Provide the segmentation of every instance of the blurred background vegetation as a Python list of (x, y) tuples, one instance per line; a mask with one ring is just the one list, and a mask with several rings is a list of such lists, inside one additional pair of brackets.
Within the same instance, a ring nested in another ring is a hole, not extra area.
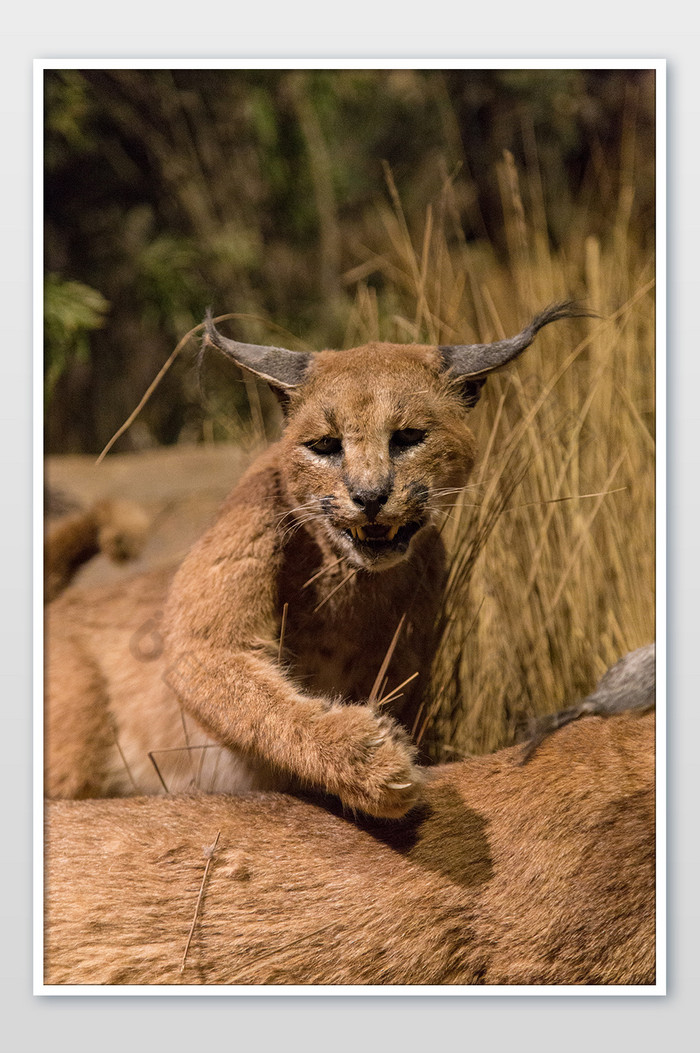
[[(472, 419), (480, 454), (474, 477), (444, 523), (452, 563), (433, 678), (414, 735), (436, 760), (487, 751), (512, 742), (527, 719), (586, 693), (612, 662), (654, 638), (655, 410), (655, 99), (654, 70), (574, 70), (89, 70), (58, 70), (45, 73), (46, 452), (98, 454), (132, 411), (177, 344), (203, 317), (206, 307), (236, 315), (221, 327), (235, 338), (296, 348), (350, 347), (374, 339), (460, 343), (511, 336), (549, 301), (578, 297), (600, 316), (548, 327), (518, 364), (490, 379)], [(190, 339), (114, 451), (136, 451), (166, 444), (211, 444), (226, 440), (251, 449), (273, 436), (279, 421), (269, 392), (209, 355), (198, 375), (196, 339)]]
[[(653, 236), (654, 174), (654, 71), (614, 70), (72, 70), (45, 72), (46, 451), (98, 453), (134, 407), (177, 341), (202, 319), (207, 306), (246, 315), (229, 331), (239, 339), (316, 348), (341, 346), (355, 341), (357, 297), (375, 297), (385, 337), (414, 338), (391, 330), (399, 306), (391, 275), (375, 263), (387, 243), (391, 177), (410, 232), (422, 231), (428, 203), (440, 200), (449, 213), (443, 224), (448, 247), (466, 241), (484, 261), (505, 260), (510, 250), (502, 187), (504, 150), (527, 176), (522, 207), (537, 214), (553, 249), (612, 231), (626, 169), (635, 168), (635, 189), (626, 220), (644, 247)], [(115, 446), (116, 451), (227, 435), (220, 425), (207, 425), (190, 353), (175, 364), (136, 423)], [(226, 394), (237, 414), (249, 412), (239, 384)], [(474, 332), (459, 332), (453, 339), (468, 341)]]

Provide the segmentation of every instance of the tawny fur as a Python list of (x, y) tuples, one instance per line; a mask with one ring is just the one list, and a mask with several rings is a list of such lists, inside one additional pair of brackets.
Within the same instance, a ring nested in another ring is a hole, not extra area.
[(130, 501), (105, 499), (84, 510), (74, 511), (47, 525), (44, 546), (45, 600), (50, 601), (60, 595), (67, 587), (83, 564), (101, 552), (117, 564), (137, 558), (142, 551), (147, 538), (149, 523), (146, 513), (136, 504)]
[[(633, 713), (606, 718), (590, 717), (563, 729), (545, 741), (528, 765), (521, 767), (519, 747), (433, 770), (425, 788), (425, 803), (402, 821), (351, 821), (317, 804), (279, 795), (173, 797), (47, 803), (45, 981), (49, 984), (488, 984), (653, 984), (655, 975), (654, 715)], [(196, 911), (209, 849), (219, 835)], [(192, 940), (184, 956), (193, 920)]]
[[(410, 736), (428, 679), (445, 576), (445, 555), (440, 533), (444, 513), (467, 482), (476, 454), (467, 412), (484, 380), (469, 383), (446, 368), (446, 361), (470, 362), (483, 355), (481, 345), (457, 351), (417, 345), (370, 344), (353, 350), (314, 354), (300, 384), (280, 383), (288, 407), (283, 438), (255, 462), (229, 497), (217, 522), (193, 549), (173, 578), (159, 573), (118, 588), (63, 596), (48, 612), (47, 793), (60, 796), (155, 793), (201, 786), (230, 793), (251, 788), (313, 788), (337, 795), (348, 808), (383, 817), (401, 816), (419, 799), (422, 777)], [(418, 674), (387, 707), (371, 704), (374, 680), (402, 618), (403, 627), (386, 674), (387, 691)], [(523, 349), (541, 326), (576, 312), (568, 305), (558, 305), (539, 316), (519, 338), (486, 347), (489, 364), (492, 348)], [(301, 356), (275, 349), (264, 358), (273, 365), (281, 355), (287, 378), (298, 372)], [(357, 531), (393, 532), (387, 543), (358, 542)], [(342, 445), (342, 455), (320, 451), (327, 439)], [(74, 668), (83, 666), (81, 699), (76, 698)], [(281, 642), (281, 621), (287, 608), (286, 632)]]

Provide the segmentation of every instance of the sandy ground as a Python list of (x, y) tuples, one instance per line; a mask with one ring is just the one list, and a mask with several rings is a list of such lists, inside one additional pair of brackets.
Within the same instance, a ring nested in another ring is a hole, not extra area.
[(143, 552), (139, 558), (117, 566), (101, 554), (84, 566), (76, 576), (75, 583), (83, 585), (97, 584), (115, 580), (182, 559), (192, 544), (214, 519), (221, 503), (256, 454), (230, 445), (180, 446), (109, 456), (98, 466), (94, 456), (75, 455), (47, 457), (45, 464), (45, 483), (53, 490), (85, 506), (105, 497), (133, 500), (151, 516), (152, 526)]

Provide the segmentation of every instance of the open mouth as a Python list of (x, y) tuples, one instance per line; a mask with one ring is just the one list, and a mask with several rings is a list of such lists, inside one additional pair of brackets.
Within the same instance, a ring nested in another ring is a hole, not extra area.
[(401, 526), (377, 524), (367, 524), (350, 527), (345, 532), (352, 540), (355, 545), (367, 552), (379, 553), (392, 551), (392, 552), (405, 550), (413, 537), (423, 524), (417, 521), (413, 521)]

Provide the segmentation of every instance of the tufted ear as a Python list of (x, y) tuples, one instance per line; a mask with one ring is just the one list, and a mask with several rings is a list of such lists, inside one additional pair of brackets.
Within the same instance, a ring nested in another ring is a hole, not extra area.
[(205, 331), (204, 344), (209, 343), (221, 351), (239, 366), (264, 380), (278, 392), (288, 391), (301, 384), (313, 359), (313, 354), (292, 351), (280, 348), (240, 343), (229, 339), (221, 335), (214, 325), (210, 310), (205, 319)]
[(442, 355), (444, 367), (462, 387), (465, 400), (470, 407), (476, 404), (488, 374), (504, 367), (522, 353), (532, 342), (540, 329), (552, 322), (567, 318), (582, 317), (594, 317), (593, 313), (573, 301), (563, 301), (549, 306), (534, 318), (527, 327), (514, 337), (489, 344), (439, 346)]

